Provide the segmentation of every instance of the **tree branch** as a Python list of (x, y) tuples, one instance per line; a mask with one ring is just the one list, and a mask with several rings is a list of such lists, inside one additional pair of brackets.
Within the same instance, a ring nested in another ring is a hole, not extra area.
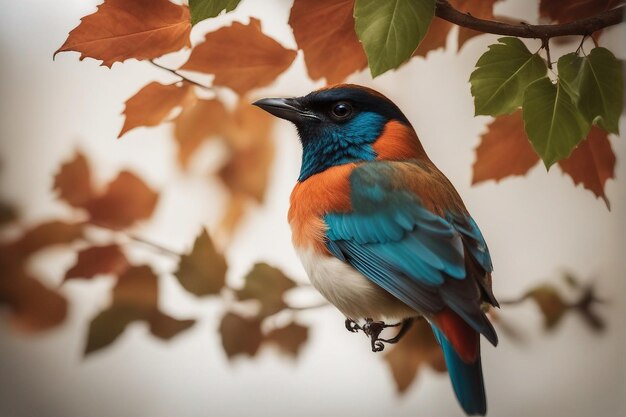
[(156, 67), (166, 71), (178, 77), (183, 81), (197, 86), (210, 91), (216, 91), (213, 87), (202, 84), (188, 78), (178, 72), (177, 70), (166, 67), (161, 65), (157, 63), (153, 60), (149, 60), (150, 63)]
[(620, 7), (600, 13), (594, 16), (584, 19), (562, 24), (544, 25), (533, 25), (525, 24), (515, 25), (477, 18), (456, 9), (446, 0), (438, 0), (435, 14), (440, 18), (457, 25), (485, 33), (512, 36), (523, 38), (548, 39), (563, 36), (588, 36), (601, 29), (618, 24), (623, 22), (626, 6)]

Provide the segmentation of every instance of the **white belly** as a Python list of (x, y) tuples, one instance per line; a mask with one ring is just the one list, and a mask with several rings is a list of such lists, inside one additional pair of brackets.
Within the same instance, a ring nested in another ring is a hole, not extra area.
[(334, 305), (347, 317), (356, 321), (365, 318), (371, 318), (375, 320), (398, 320), (408, 317), (417, 316), (416, 312), (372, 282), (351, 266), (332, 256), (318, 254), (312, 248), (296, 248), (297, 253), (308, 275), (313, 286), (330, 302)]

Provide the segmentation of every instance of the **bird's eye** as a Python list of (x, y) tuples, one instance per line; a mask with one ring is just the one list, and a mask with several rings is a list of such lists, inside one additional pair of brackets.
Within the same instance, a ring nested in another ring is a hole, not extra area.
[(332, 116), (337, 119), (341, 120), (346, 119), (351, 116), (353, 111), (352, 107), (349, 103), (345, 102), (339, 102), (334, 104), (332, 108)]

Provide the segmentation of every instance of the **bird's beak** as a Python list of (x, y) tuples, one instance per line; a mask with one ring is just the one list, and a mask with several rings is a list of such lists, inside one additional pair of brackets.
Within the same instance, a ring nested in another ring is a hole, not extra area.
[(309, 110), (304, 107), (297, 98), (265, 98), (252, 103), (255, 105), (275, 116), (295, 123), (304, 121), (305, 120), (313, 120), (320, 121), (319, 117)]

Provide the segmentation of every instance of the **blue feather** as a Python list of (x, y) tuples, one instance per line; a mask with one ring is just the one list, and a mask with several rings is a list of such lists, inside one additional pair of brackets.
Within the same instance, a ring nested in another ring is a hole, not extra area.
[(457, 398), (464, 411), (469, 415), (485, 415), (487, 406), (480, 355), (480, 353), (475, 363), (465, 363), (458, 355), (440, 330), (435, 326), (431, 324), (434, 333), (443, 351), (444, 356), (449, 375)]

